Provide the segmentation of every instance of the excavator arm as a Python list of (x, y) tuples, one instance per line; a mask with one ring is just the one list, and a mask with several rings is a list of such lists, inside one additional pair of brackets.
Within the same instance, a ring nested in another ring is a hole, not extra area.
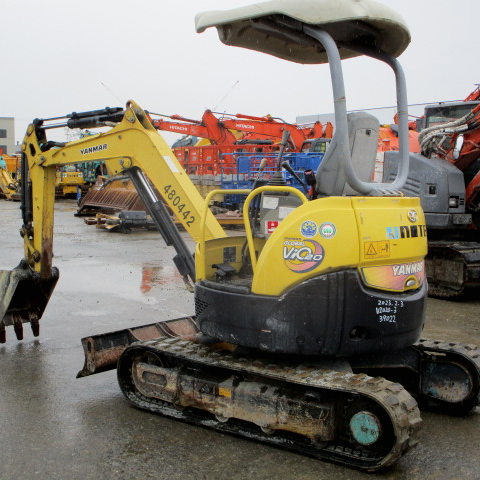
[(260, 117), (242, 114), (237, 114), (231, 117), (226, 115), (219, 119), (212, 110), (205, 110), (201, 121), (191, 119), (174, 114), (170, 118), (184, 123), (171, 122), (156, 118), (152, 122), (156, 129), (198, 136), (209, 139), (214, 145), (234, 145), (238, 139), (232, 132), (243, 132), (243, 138), (277, 140), (281, 139), (284, 131), (288, 131), (296, 150), (299, 150), (305, 140), (319, 137), (333, 138), (333, 128), (331, 123), (327, 123), (325, 130), (322, 124), (318, 121), (311, 126), (304, 127), (279, 121), (269, 116)]
[(169, 131), (177, 133), (192, 135), (209, 139), (212, 144), (219, 145), (233, 145), (237, 140), (236, 136), (222, 125), (210, 110), (206, 110), (202, 117), (202, 121), (194, 120), (178, 115), (171, 115), (171, 119), (181, 121), (179, 122), (172, 122), (161, 119), (152, 120), (154, 127), (160, 130)]
[[(22, 203), (23, 225), (21, 231), (25, 247), (25, 258), (15, 270), (0, 272), (0, 342), (5, 342), (5, 326), (14, 325), (18, 338), (22, 339), (22, 323), (31, 322), (35, 336), (39, 334), (38, 324), (58, 278), (58, 270), (52, 266), (55, 186), (55, 175), (57, 166), (104, 161), (111, 173), (129, 175), (168, 246), (173, 245), (177, 253), (174, 262), (186, 281), (195, 281), (195, 266), (193, 256), (174, 224), (165, 204), (169, 207), (193, 239), (198, 242), (201, 236), (207, 240), (226, 236), (225, 232), (210, 211), (206, 212), (205, 222), (201, 221), (205, 207), (203, 199), (165, 142), (152, 125), (146, 113), (133, 101), (129, 101), (125, 109), (108, 109), (69, 115), (65, 124), (54, 123), (58, 118), (46, 120), (37, 119), (29, 126), (22, 145)], [(67, 143), (48, 141), (46, 134), (49, 129), (63, 127), (80, 128), (111, 127), (108, 131)], [(164, 202), (157, 198), (145, 174), (161, 194)]]

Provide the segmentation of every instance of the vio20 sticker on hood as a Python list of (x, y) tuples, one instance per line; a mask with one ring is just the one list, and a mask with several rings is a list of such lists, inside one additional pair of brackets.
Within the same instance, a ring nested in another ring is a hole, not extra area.
[(318, 267), (323, 261), (325, 254), (324, 248), (317, 242), (311, 239), (285, 238), (284, 241), (283, 252), (283, 256), (286, 266), (292, 271), (296, 273), (307, 273)]

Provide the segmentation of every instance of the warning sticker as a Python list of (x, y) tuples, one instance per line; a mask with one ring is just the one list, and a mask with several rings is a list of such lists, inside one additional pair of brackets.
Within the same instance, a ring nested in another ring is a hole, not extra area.
[(265, 232), (268, 234), (272, 234), (274, 231), (278, 226), (280, 222), (278, 221), (266, 221), (265, 224)]
[(375, 241), (373, 242), (364, 242), (364, 255), (366, 259), (383, 258), (390, 257), (390, 241)]

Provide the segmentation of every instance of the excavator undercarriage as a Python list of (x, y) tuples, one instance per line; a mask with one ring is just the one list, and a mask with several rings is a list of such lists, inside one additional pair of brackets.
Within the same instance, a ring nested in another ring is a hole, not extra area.
[(421, 421), (416, 403), (401, 385), (383, 379), (307, 365), (303, 361), (274, 363), (271, 357), (253, 357), (249, 355), (236, 355), (228, 350), (201, 345), (175, 338), (153, 341), (126, 349), (118, 364), (119, 383), (123, 392), (133, 405), (150, 411), (254, 439), (325, 459), (364, 469), (373, 470), (392, 463), (417, 442), (416, 434)]
[(429, 282), (429, 295), (433, 297), (448, 299), (459, 297), (470, 290), (478, 291), (480, 284), (480, 243), (471, 241), (429, 240), (429, 253), (426, 259), (426, 268), (427, 278)]
[(475, 346), (422, 339), (410, 347), (388, 353), (352, 357), (348, 359), (272, 355), (226, 343), (214, 343), (198, 331), (194, 317), (185, 317), (127, 330), (82, 339), (85, 352), (85, 366), (78, 376), (83, 377), (116, 368), (120, 387), (129, 401), (138, 408), (195, 424), (234, 434), (327, 460), (370, 471), (392, 464), (404, 453), (417, 444), (421, 420), (417, 404), (428, 410), (453, 415), (466, 415), (479, 403), (480, 383), (480, 350)]

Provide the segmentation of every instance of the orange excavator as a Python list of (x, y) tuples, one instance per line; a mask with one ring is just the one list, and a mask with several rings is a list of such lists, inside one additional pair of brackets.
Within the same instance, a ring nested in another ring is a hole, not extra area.
[[(379, 132), (379, 145), (378, 150), (379, 152), (392, 151), (399, 151), (398, 124), (398, 114), (396, 114), (394, 118), (394, 124), (381, 125)], [(412, 121), (408, 123), (409, 147), (409, 151), (412, 153), (420, 153), (420, 144), (419, 146), (417, 127), (416, 121)]]
[[(269, 115), (260, 117), (242, 114), (230, 115), (223, 114), (220, 119), (210, 110), (205, 110), (201, 121), (191, 119), (177, 115), (173, 115), (168, 118), (186, 123), (169, 122), (162, 120), (153, 120), (153, 124), (157, 129), (207, 138), (215, 145), (232, 145), (241, 139), (254, 141), (261, 140), (270, 140), (279, 143), (285, 130), (290, 132), (291, 150), (300, 151), (305, 140), (322, 137), (331, 138), (333, 133), (333, 126), (329, 123), (324, 127), (319, 121), (310, 126), (301, 126), (281, 121)], [(245, 132), (238, 139), (231, 131)]]
[(223, 127), (222, 125), (210, 110), (206, 110), (203, 115), (201, 121), (186, 118), (179, 115), (167, 116), (173, 120), (177, 120), (176, 122), (159, 119), (152, 120), (154, 127), (159, 130), (172, 132), (181, 134), (185, 134), (209, 139), (212, 144), (217, 145), (232, 145), (237, 141), (237, 137), (229, 130)]
[[(153, 119), (152, 124), (159, 130), (180, 133), (204, 138), (210, 141), (210, 145), (185, 145), (172, 147), (175, 155), (194, 183), (202, 190), (209, 190), (214, 185), (220, 185), (224, 188), (240, 188), (247, 181), (245, 176), (250, 177), (252, 172), (258, 170), (260, 162), (265, 158), (267, 162), (265, 169), (269, 172), (275, 170), (275, 158), (280, 146), (281, 139), (285, 132), (289, 132), (287, 151), (303, 154), (301, 160), (291, 158), (299, 176), (306, 170), (316, 170), (321, 157), (325, 152), (326, 144), (333, 135), (333, 126), (329, 122), (324, 127), (319, 121), (306, 126), (288, 123), (270, 115), (260, 117), (242, 114), (226, 114), (205, 110), (200, 121), (177, 115), (166, 116), (149, 112), (150, 116), (158, 115), (169, 119)], [(227, 202), (226, 206), (231, 207), (236, 204)], [(299, 161), (302, 165), (295, 166)]]

